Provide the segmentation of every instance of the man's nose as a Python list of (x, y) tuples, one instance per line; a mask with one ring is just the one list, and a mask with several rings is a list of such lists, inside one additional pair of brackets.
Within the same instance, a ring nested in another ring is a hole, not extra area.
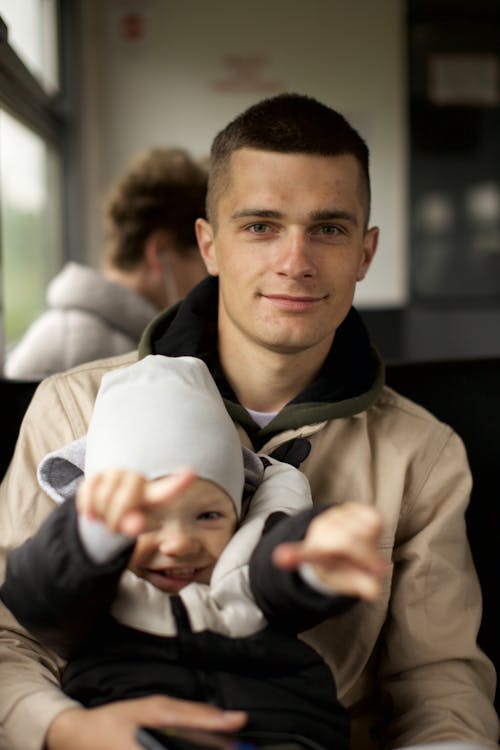
[(311, 244), (306, 232), (302, 229), (298, 227), (292, 229), (283, 237), (277, 252), (275, 262), (275, 270), (279, 275), (288, 276), (292, 278), (306, 278), (315, 276), (317, 270), (314, 262), (313, 251)]

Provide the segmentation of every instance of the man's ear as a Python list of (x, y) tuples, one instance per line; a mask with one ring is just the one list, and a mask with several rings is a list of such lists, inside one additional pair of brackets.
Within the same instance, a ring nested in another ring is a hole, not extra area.
[(165, 260), (167, 252), (172, 249), (172, 239), (170, 233), (162, 229), (158, 229), (150, 234), (147, 238), (144, 245), (144, 259), (148, 267), (153, 270), (164, 272), (165, 268)]
[(215, 249), (215, 233), (211, 224), (205, 219), (200, 218), (196, 220), (195, 227), (198, 244), (202, 258), (209, 274), (214, 276), (218, 276), (218, 267)]
[(374, 257), (377, 248), (379, 233), (378, 227), (372, 227), (365, 232), (363, 243), (363, 251), (357, 275), (357, 280), (360, 281), (364, 279)]

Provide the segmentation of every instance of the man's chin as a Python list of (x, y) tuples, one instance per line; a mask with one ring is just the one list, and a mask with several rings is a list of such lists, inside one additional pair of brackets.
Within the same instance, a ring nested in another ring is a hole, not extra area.
[(261, 344), (270, 351), (284, 355), (297, 355), (309, 351), (313, 351), (318, 347), (327, 351), (330, 347), (333, 340), (333, 334), (322, 340), (318, 336), (316, 331), (313, 332), (309, 331), (302, 333), (295, 327), (293, 330), (276, 332), (276, 335), (269, 335), (269, 331), (266, 331), (266, 335), (262, 337)]

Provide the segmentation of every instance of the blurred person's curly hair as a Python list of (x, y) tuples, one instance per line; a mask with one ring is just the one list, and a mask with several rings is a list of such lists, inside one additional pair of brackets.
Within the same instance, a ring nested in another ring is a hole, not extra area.
[(196, 245), (194, 225), (196, 219), (205, 216), (205, 202), (207, 183), (206, 169), (182, 148), (157, 148), (149, 150), (132, 160), (128, 169), (111, 189), (104, 206), (104, 218), (106, 238), (105, 260), (112, 266), (122, 269), (134, 268), (142, 260), (145, 241), (150, 234), (158, 230), (169, 230), (179, 253), (189, 253)]

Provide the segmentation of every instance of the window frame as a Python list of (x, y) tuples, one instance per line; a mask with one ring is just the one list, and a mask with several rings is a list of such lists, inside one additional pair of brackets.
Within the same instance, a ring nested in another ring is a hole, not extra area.
[[(7, 26), (0, 14), (0, 106), (21, 123), (28, 127), (57, 153), (60, 160), (62, 180), (61, 213), (62, 261), (73, 260), (77, 261), (83, 258), (82, 238), (83, 234), (81, 161), (80, 102), (80, 54), (79, 31), (80, 1), (56, 0), (56, 14), (58, 53), (59, 87), (55, 93), (48, 92), (9, 44)], [(4, 368), (5, 349), (3, 299), (0, 293), (0, 370)], [(0, 235), (0, 280), (3, 270), (3, 256), (2, 239)]]

